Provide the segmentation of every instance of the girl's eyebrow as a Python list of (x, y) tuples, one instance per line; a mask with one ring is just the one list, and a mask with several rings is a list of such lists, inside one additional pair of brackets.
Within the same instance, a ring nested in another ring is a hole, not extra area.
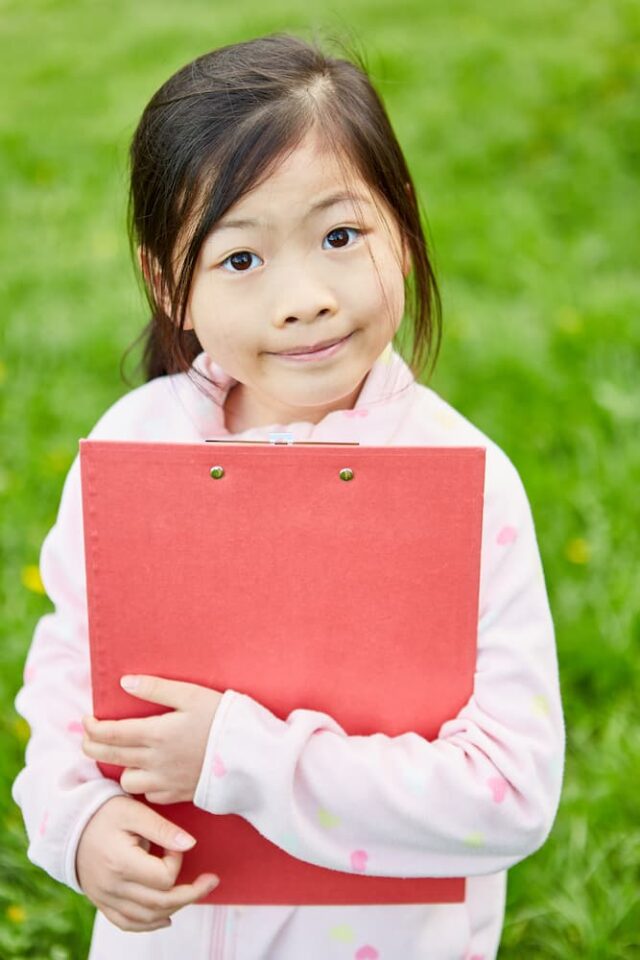
[[(347, 192), (341, 192), (332, 194), (318, 201), (311, 206), (303, 217), (303, 222), (309, 219), (313, 214), (345, 201), (359, 201), (372, 206), (370, 199), (364, 196)], [(265, 226), (269, 225), (264, 221), (248, 218), (233, 218), (220, 220), (212, 230), (210, 235), (215, 234), (226, 229)]]

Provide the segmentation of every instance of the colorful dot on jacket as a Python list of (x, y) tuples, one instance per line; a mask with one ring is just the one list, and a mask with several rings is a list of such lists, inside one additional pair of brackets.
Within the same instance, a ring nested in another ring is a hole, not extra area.
[(279, 845), (285, 850), (295, 856), (298, 851), (299, 853), (300, 842), (297, 836), (291, 831), (281, 834), (280, 842)]
[(486, 782), (492, 792), (492, 796), (495, 803), (502, 803), (504, 800), (507, 793), (508, 783), (503, 777), (495, 777), (490, 779)]
[(496, 541), (498, 545), (506, 545), (514, 542), (517, 538), (517, 528), (507, 525), (502, 528), (498, 534)]
[(377, 960), (379, 953), (373, 946), (367, 944), (359, 948), (354, 955), (355, 960)]
[(468, 846), (474, 847), (478, 848), (484, 846), (484, 837), (482, 833), (476, 832), (465, 837), (463, 842)]
[(542, 695), (537, 695), (533, 697), (533, 708), (535, 712), (541, 715), (548, 716), (550, 712), (549, 705), (548, 701), (546, 697)]
[(215, 753), (212, 764), (212, 771), (213, 775), (217, 777), (221, 777), (225, 775), (227, 771), (223, 761), (219, 754)]
[(457, 419), (454, 413), (445, 409), (441, 409), (434, 414), (434, 418), (440, 425), (446, 429), (453, 429), (456, 424)]
[(351, 864), (353, 870), (361, 873), (366, 871), (368, 858), (368, 853), (363, 850), (355, 850), (351, 852), (350, 858)]
[(549, 763), (549, 771), (554, 781), (562, 781), (564, 773), (564, 757), (562, 753), (561, 754), (554, 756)]
[(340, 818), (326, 809), (320, 808), (317, 813), (318, 820), (321, 825), (322, 826), (327, 829), (331, 829), (332, 827), (339, 826), (340, 822)]
[(330, 933), (331, 938), (340, 942), (351, 943), (355, 936), (353, 929), (349, 924), (341, 924), (331, 928)]

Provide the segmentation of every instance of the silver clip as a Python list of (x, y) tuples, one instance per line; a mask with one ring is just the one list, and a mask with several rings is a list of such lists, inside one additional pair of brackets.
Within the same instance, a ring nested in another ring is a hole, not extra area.
[(273, 444), (294, 444), (294, 434), (291, 432), (273, 432), (269, 434), (269, 442)]

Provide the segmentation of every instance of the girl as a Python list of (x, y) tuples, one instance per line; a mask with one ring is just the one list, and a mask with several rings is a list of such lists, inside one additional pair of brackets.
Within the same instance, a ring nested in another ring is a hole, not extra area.
[[(553, 627), (530, 506), (518, 472), (502, 450), (417, 378), (423, 360), (439, 348), (439, 300), (410, 175), (383, 106), (361, 66), (327, 56), (316, 46), (284, 33), (221, 48), (186, 65), (164, 84), (145, 109), (131, 144), (131, 226), (152, 312), (145, 345), (146, 383), (124, 395), (89, 432), (92, 438), (200, 442), (210, 437), (260, 439), (285, 428), (296, 440), (356, 440), (363, 444), (485, 446), (486, 470), (476, 673), (473, 696), (431, 742), (415, 734), (351, 738), (329, 715), (301, 707), (282, 719), (240, 690), (217, 691), (160, 677), (139, 677), (133, 695), (175, 708), (159, 716), (110, 722), (92, 719), (79, 464), (77, 456), (66, 478), (57, 519), (42, 545), (40, 573), (56, 609), (38, 621), (15, 708), (32, 726), (25, 764), (12, 787), (29, 832), (28, 858), (97, 905), (90, 960), (116, 957), (269, 960), (489, 960), (496, 956), (503, 919), (507, 868), (538, 850), (550, 832), (559, 801), (563, 768), (564, 734)], [(274, 844), (295, 830), (291, 854), (329, 869), (346, 870), (345, 850), (365, 850), (370, 872), (384, 876), (466, 876), (464, 903), (369, 906), (230, 906), (197, 904), (214, 878), (204, 875), (189, 885), (175, 885), (184, 847), (172, 823), (135, 797), (143, 794), (158, 804), (188, 799), (211, 814), (239, 813)], [(411, 368), (392, 347), (409, 288), (414, 339)], [(126, 767), (119, 784), (101, 776), (98, 759)], [(164, 859), (150, 855), (150, 840), (165, 848)]]

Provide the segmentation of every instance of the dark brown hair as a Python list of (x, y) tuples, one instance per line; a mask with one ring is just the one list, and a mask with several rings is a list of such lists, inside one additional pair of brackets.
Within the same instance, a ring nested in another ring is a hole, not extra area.
[(405, 283), (409, 315), (413, 321), (413, 350), (409, 365), (418, 380), (429, 357), (435, 366), (441, 338), (441, 302), (425, 239), (413, 182), (384, 106), (370, 80), (360, 56), (357, 63), (324, 54), (316, 40), (311, 43), (286, 33), (278, 33), (212, 50), (177, 71), (155, 93), (144, 110), (133, 137), (129, 155), (131, 171), (128, 218), (130, 248), (135, 264), (139, 244), (151, 318), (134, 344), (144, 339), (143, 365), (146, 381), (170, 373), (188, 372), (194, 359), (203, 349), (194, 330), (183, 330), (190, 288), (201, 245), (218, 220), (251, 189), (266, 178), (278, 160), (294, 148), (311, 128), (317, 128), (336, 152), (343, 155), (377, 196), (389, 207), (409, 248), (412, 269)]

